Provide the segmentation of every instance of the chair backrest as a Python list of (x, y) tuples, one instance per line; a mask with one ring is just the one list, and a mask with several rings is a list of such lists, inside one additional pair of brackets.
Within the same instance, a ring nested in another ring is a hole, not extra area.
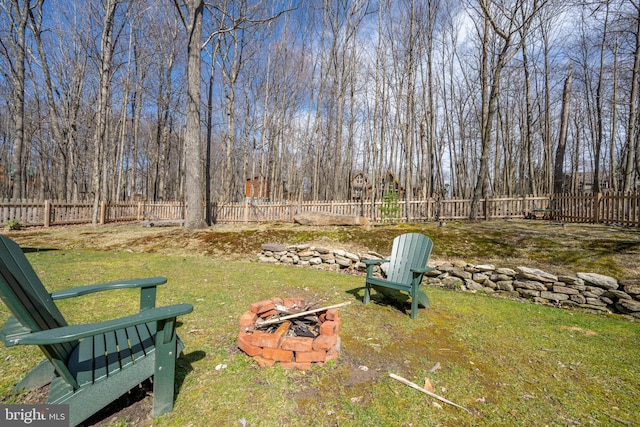
[[(0, 298), (9, 309), (21, 325), (34, 332), (51, 329), (67, 325), (66, 321), (32, 267), (21, 248), (12, 240), (0, 234)], [(59, 360), (66, 360), (75, 343), (50, 346), (43, 346), (43, 350), (47, 356), (53, 357)]]
[(392, 252), (390, 258), (390, 262), (387, 275), (387, 279), (394, 282), (406, 284), (412, 282), (412, 277), (411, 268), (423, 268), (427, 266), (428, 260), (432, 249), (433, 243), (431, 239), (425, 235), (418, 233), (408, 233), (396, 237), (393, 242)]

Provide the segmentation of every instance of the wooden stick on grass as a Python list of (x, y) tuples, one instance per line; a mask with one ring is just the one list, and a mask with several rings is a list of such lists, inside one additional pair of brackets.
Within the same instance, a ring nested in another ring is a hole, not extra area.
[(471, 412), (467, 409), (438, 395), (427, 390), (412, 382), (390, 372), (390, 377), (405, 384), (434, 398), (443, 402), (459, 408), (464, 410), (470, 413)]

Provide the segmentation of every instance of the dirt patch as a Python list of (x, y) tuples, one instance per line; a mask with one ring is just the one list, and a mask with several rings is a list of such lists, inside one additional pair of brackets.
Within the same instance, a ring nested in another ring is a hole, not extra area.
[(595, 331), (591, 330), (586, 330), (582, 328), (574, 326), (560, 326), (560, 329), (562, 329), (566, 330), (570, 332), (578, 332), (590, 337), (592, 336), (596, 336), (599, 334)]
[[(120, 425), (128, 427), (138, 427), (146, 425), (152, 425), (152, 413), (153, 401), (152, 384), (150, 380), (147, 380), (118, 399), (82, 423), (81, 426), (92, 427), (108, 426), (116, 422)], [(45, 404), (48, 396), (50, 385), (49, 385), (27, 392), (19, 397), (20, 404)]]

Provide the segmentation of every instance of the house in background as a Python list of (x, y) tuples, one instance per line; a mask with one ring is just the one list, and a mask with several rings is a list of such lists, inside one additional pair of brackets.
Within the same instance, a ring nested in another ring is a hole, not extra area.
[(287, 181), (283, 180), (279, 187), (276, 188), (271, 186), (267, 177), (254, 176), (256, 177), (246, 179), (245, 184), (245, 200), (254, 203), (261, 203), (279, 200), (291, 200), (291, 194), (288, 188)]
[(393, 192), (397, 194), (400, 199), (404, 198), (405, 192), (405, 188), (401, 185), (400, 181), (393, 172), (389, 171), (381, 178), (380, 197), (384, 197), (387, 193)]
[(261, 177), (257, 176), (255, 177), (246, 179), (245, 188), (245, 198), (250, 201), (257, 202), (261, 202), (268, 201), (269, 193), (269, 183), (266, 177)]
[[(399, 198), (404, 197), (405, 189), (393, 172), (389, 171), (381, 177), (379, 184), (376, 189), (376, 199), (380, 199), (391, 192), (396, 193)], [(373, 188), (369, 178), (365, 173), (360, 171), (355, 174), (351, 181), (351, 200), (371, 199)]]
[(370, 199), (371, 195), (372, 186), (369, 182), (369, 178), (365, 174), (365, 173), (361, 171), (356, 173), (351, 181), (351, 200), (357, 200)]

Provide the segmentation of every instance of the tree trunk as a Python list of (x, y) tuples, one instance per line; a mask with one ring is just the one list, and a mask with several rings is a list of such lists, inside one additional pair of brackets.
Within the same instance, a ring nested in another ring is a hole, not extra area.
[(640, 8), (637, 8), (635, 42), (634, 61), (633, 70), (631, 78), (631, 89), (629, 97), (629, 113), (626, 140), (626, 160), (624, 170), (624, 175), (622, 191), (626, 192), (630, 191), (635, 181), (634, 165), (638, 140), (636, 136), (637, 119), (638, 85), (638, 81), (640, 77)]
[(97, 102), (96, 121), (93, 145), (94, 149), (93, 156), (91, 182), (91, 191), (93, 198), (93, 208), (92, 223), (95, 227), (98, 223), (100, 207), (100, 199), (104, 192), (103, 184), (106, 172), (103, 168), (105, 164), (105, 156), (104, 152), (106, 148), (107, 122), (109, 115), (108, 109), (110, 104), (109, 98), (112, 69), (113, 41), (113, 31), (115, 20), (115, 12), (120, 0), (109, 0), (104, 3), (104, 14), (101, 41), (99, 85), (98, 97)]
[(11, 10), (17, 15), (9, 14), (15, 29), (15, 34), (10, 39), (9, 46), (14, 57), (13, 68), (11, 72), (11, 92), (13, 132), (13, 154), (12, 161), (13, 171), (12, 200), (19, 200), (25, 197), (25, 173), (23, 156), (25, 151), (25, 74), (26, 48), (26, 29), (29, 17), (30, 1), (24, 0), (21, 9), (19, 0), (11, 0)]
[(184, 156), (186, 165), (185, 176), (185, 186), (187, 207), (185, 222), (185, 229), (199, 229), (207, 227), (204, 218), (204, 193), (205, 189), (204, 176), (204, 163), (202, 146), (200, 134), (200, 90), (201, 56), (202, 23), (204, 4), (204, 0), (182, 0), (187, 12), (186, 26), (188, 42), (187, 54), (188, 58), (187, 69), (187, 99), (186, 126), (184, 150)]
[(568, 75), (565, 81), (563, 90), (559, 137), (558, 143), (555, 156), (554, 171), (554, 183), (553, 192), (559, 194), (564, 192), (564, 188), (563, 184), (564, 178), (564, 160), (566, 148), (567, 132), (569, 123), (569, 113), (571, 97), (572, 71), (572, 64), (570, 61)]

